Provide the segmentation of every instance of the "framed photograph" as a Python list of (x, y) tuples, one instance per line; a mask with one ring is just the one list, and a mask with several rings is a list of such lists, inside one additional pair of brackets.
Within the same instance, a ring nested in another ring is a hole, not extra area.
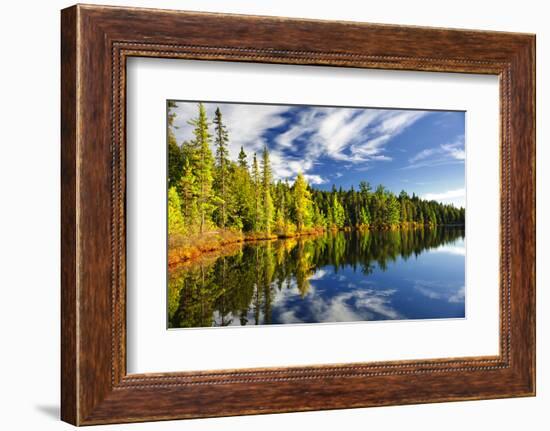
[(76, 425), (97, 424), (529, 396), (535, 395), (535, 35), (81, 5), (62, 10), (62, 156), (62, 419)]

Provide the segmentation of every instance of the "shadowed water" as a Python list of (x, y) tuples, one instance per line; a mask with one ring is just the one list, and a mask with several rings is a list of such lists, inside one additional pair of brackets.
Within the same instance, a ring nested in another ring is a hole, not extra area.
[(317, 236), (251, 243), (170, 270), (168, 288), (168, 327), (173, 328), (206, 327), (216, 326), (314, 323), (413, 319), (460, 318), (465, 317), (465, 262), (464, 229), (456, 226), (392, 231), (370, 231), (332, 232)]

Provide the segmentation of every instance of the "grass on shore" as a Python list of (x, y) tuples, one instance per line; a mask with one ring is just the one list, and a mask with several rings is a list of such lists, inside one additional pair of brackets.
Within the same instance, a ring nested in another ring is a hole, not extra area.
[(221, 249), (231, 244), (236, 244), (246, 242), (269, 240), (275, 240), (279, 238), (289, 238), (307, 235), (312, 235), (324, 233), (324, 228), (311, 228), (300, 232), (279, 232), (275, 233), (257, 232), (251, 232), (243, 233), (239, 231), (229, 230), (219, 230), (193, 234), (189, 235), (170, 235), (168, 242), (168, 266), (172, 267), (184, 262), (197, 259), (201, 256)]
[(194, 260), (200, 257), (221, 249), (229, 245), (234, 245), (246, 242), (269, 240), (275, 240), (279, 238), (291, 238), (310, 235), (318, 235), (327, 231), (350, 231), (354, 229), (363, 230), (386, 230), (413, 229), (425, 226), (424, 224), (410, 222), (392, 226), (379, 226), (375, 227), (366, 225), (354, 227), (349, 227), (339, 228), (335, 226), (328, 229), (321, 227), (309, 228), (298, 232), (294, 229), (280, 229), (275, 232), (269, 234), (265, 232), (250, 232), (244, 233), (240, 231), (232, 230), (218, 230), (201, 233), (196, 233), (188, 235), (170, 235), (168, 242), (168, 266), (173, 267), (182, 263)]
[(229, 244), (239, 243), (244, 241), (244, 236), (240, 231), (225, 230), (223, 231), (211, 231), (200, 234), (184, 235), (170, 235), (168, 243), (168, 266), (170, 267), (189, 260), (195, 259), (201, 255), (207, 253), (217, 250)]

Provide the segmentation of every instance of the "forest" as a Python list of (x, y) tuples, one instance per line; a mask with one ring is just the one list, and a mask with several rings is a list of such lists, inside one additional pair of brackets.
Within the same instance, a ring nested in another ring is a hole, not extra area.
[(168, 101), (168, 210), (169, 266), (187, 260), (206, 252), (215, 250), (229, 243), (250, 240), (285, 238), (333, 230), (391, 230), (448, 225), (464, 225), (466, 210), (447, 204), (424, 200), (414, 194), (410, 195), (405, 191), (395, 194), (382, 185), (373, 186), (366, 180), (360, 182), (357, 190), (352, 187), (348, 190), (333, 186), (330, 191), (313, 188), (307, 182), (303, 174), (299, 173), (293, 183), (274, 179), (268, 147), (264, 147), (261, 154), (247, 154), (242, 147), (236, 161), (230, 159), (228, 149), (231, 138), (219, 107), (212, 119), (208, 118), (204, 104), (198, 103), (196, 116), (188, 123), (193, 129), (193, 139), (178, 144), (174, 132), (175, 102)]

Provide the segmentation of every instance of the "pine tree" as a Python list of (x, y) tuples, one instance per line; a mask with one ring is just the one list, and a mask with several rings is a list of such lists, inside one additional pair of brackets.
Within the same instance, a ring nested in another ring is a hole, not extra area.
[(238, 166), (244, 169), (248, 169), (247, 158), (247, 156), (242, 146), (241, 145), (240, 151), (238, 157)]
[(296, 178), (294, 185), (294, 213), (298, 232), (304, 231), (303, 229), (311, 226), (312, 212), (312, 206), (311, 195), (308, 189), (307, 183), (302, 173), (299, 173)]
[(221, 110), (218, 107), (215, 112), (214, 124), (215, 126), (215, 139), (216, 151), (217, 171), (216, 169), (217, 176), (219, 204), (220, 218), (220, 226), (223, 230), (226, 227), (228, 194), (226, 188), (226, 184), (228, 177), (228, 171), (229, 165), (227, 144), (229, 140), (226, 126), (223, 123)]
[(213, 158), (210, 146), (210, 140), (211, 136), (208, 130), (208, 122), (205, 108), (203, 104), (199, 102), (198, 109), (198, 118), (191, 120), (190, 124), (194, 126), (193, 134), (195, 139), (191, 142), (192, 156), (192, 164), (193, 172), (197, 180), (198, 200), (198, 206), (200, 218), (200, 233), (204, 232), (210, 220), (214, 207), (212, 203), (213, 164)]
[(183, 234), (185, 226), (181, 211), (181, 206), (180, 199), (175, 187), (173, 186), (168, 189), (168, 235)]
[(399, 224), (400, 218), (400, 205), (397, 199), (392, 192), (387, 199), (386, 204), (385, 220), (384, 220), (386, 224), (393, 227)]
[(181, 171), (183, 167), (183, 163), (184, 159), (183, 154), (179, 146), (178, 146), (174, 131), (174, 121), (176, 117), (174, 110), (177, 106), (176, 102), (172, 101), (168, 101), (167, 107), (168, 115), (167, 113), (168, 125), (168, 187), (176, 185), (181, 177)]
[(324, 228), (326, 224), (326, 218), (323, 213), (319, 208), (317, 205), (313, 205), (313, 210), (312, 223), (313, 227), (318, 228)]
[(261, 188), (262, 186), (261, 181), (260, 172), (257, 160), (256, 153), (254, 153), (253, 161), (252, 174), (252, 181), (254, 189), (254, 231), (259, 231), (262, 217), (261, 194)]
[(262, 195), (263, 217), (262, 226), (266, 233), (270, 236), (274, 209), (271, 193), (271, 187), (272, 175), (267, 146), (264, 146), (261, 168), (262, 182), (262, 190), (261, 188)]
[[(234, 223), (235, 227), (241, 226), (242, 229), (246, 231), (254, 231), (254, 189), (249, 171), (245, 163), (244, 167), (240, 162), (233, 171), (230, 187), (232, 191), (234, 206)], [(242, 160), (246, 161), (246, 154)]]
[(333, 225), (338, 228), (340, 228), (344, 227), (345, 219), (345, 212), (344, 208), (338, 199), (336, 195), (334, 195), (333, 200), (332, 207), (332, 211)]
[(370, 214), (368, 207), (369, 206), (363, 206), (360, 211), (360, 213), (359, 222), (360, 226), (369, 226), (371, 221)]
[(196, 179), (192, 172), (189, 160), (186, 158), (179, 184), (179, 188), (181, 197), (181, 211), (187, 226), (191, 229), (197, 224), (198, 220), (197, 197), (197, 192)]

